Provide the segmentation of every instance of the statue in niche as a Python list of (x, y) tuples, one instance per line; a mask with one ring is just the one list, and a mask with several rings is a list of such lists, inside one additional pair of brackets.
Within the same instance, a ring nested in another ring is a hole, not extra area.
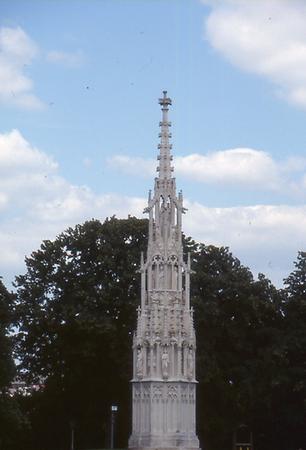
[(164, 266), (162, 263), (159, 267), (159, 273), (158, 288), (160, 289), (164, 288), (165, 272)]
[(151, 373), (151, 363), (152, 365), (151, 356), (148, 348), (147, 353), (146, 369), (146, 373), (149, 374)]
[(189, 348), (189, 351), (187, 357), (187, 375), (188, 379), (192, 379), (193, 377), (194, 367), (194, 363), (193, 352), (192, 348)]
[(152, 360), (152, 372), (155, 373), (156, 371), (157, 364), (156, 357), (156, 347), (153, 347)]
[(167, 379), (169, 376), (169, 356), (167, 350), (164, 350), (163, 354), (162, 355), (162, 375), (164, 379)]
[(175, 265), (174, 264), (173, 269), (174, 285), (171, 287), (176, 290), (178, 289), (178, 267), (179, 266)]
[(137, 354), (136, 369), (136, 373), (138, 378), (142, 378), (143, 374), (143, 353), (141, 348), (139, 348)]

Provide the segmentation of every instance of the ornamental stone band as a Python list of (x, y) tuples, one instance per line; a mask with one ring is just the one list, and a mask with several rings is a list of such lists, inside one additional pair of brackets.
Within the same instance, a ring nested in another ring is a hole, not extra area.
[(195, 407), (196, 403), (195, 355), (196, 345), (192, 308), (190, 308), (190, 255), (185, 262), (183, 257), (182, 234), (182, 214), (186, 211), (183, 206), (183, 196), (181, 190), (177, 196), (175, 179), (172, 175), (173, 169), (171, 165), (172, 160), (169, 128), (171, 124), (168, 119), (168, 112), (171, 101), (165, 90), (159, 102), (162, 109), (158, 163), (153, 195), (149, 192), (148, 207), (143, 211), (149, 214), (149, 234), (146, 258), (141, 254), (141, 305), (138, 309), (137, 327), (133, 339), (132, 420), (132, 433), (129, 440), (129, 448), (137, 450), (166, 449), (199, 449), (199, 443), (196, 433)]

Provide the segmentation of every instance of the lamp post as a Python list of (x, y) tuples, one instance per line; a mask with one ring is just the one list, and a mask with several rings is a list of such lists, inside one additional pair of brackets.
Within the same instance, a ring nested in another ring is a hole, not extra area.
[(71, 436), (71, 450), (74, 450), (75, 434), (75, 422), (74, 420), (70, 420)]
[(116, 414), (118, 410), (118, 406), (116, 405), (112, 405), (111, 408), (111, 431), (110, 448), (113, 449), (114, 447), (114, 438), (115, 426), (115, 422)]

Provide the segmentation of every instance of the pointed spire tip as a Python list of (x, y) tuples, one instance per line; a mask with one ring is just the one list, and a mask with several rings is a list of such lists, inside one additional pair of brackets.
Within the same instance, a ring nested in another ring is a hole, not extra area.
[(159, 167), (158, 165), (157, 170), (160, 179), (170, 179), (172, 170), (171, 163), (172, 157), (170, 152), (172, 147), (171, 143), (169, 141), (171, 137), (171, 133), (169, 132), (169, 128), (171, 124), (168, 119), (168, 113), (169, 107), (172, 103), (171, 99), (167, 95), (167, 91), (163, 91), (164, 97), (159, 99), (159, 104), (161, 105), (162, 115), (162, 120), (160, 123), (161, 130), (159, 134), (160, 139), (160, 143), (158, 144), (159, 154), (157, 158), (159, 162)]
[(163, 106), (163, 107), (167, 107), (167, 106), (172, 104), (172, 101), (170, 97), (167, 97), (167, 92), (165, 89), (163, 92), (163, 98), (160, 98), (159, 100), (159, 104)]

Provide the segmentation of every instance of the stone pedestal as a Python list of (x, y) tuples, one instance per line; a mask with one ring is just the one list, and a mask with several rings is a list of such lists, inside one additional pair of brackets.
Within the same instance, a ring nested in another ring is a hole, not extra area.
[(195, 432), (195, 403), (196, 383), (192, 382), (165, 381), (149, 381), (143, 382), (133, 381), (133, 433), (130, 438), (129, 443), (129, 448), (142, 449), (146, 448), (152, 450), (152, 448), (160, 449), (165, 448), (169, 449), (178, 447), (186, 449), (199, 449), (199, 442)]

